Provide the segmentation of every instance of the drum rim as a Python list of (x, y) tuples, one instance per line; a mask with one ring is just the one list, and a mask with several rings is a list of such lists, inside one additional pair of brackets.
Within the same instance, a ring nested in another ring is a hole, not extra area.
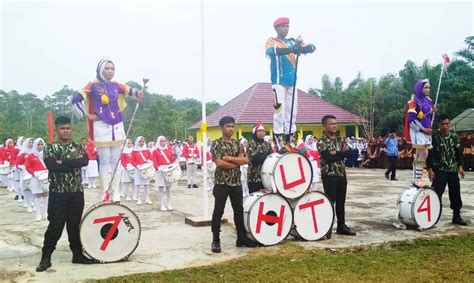
[[(310, 165), (311, 176), (310, 181), (307, 188), (305, 190), (301, 195), (293, 197), (285, 196), (276, 188), (277, 193), (286, 199), (287, 198), (293, 200), (297, 199), (304, 195), (308, 190), (311, 187), (313, 175), (314, 174), (313, 169), (311, 165), (311, 163), (309, 159), (301, 153), (299, 152), (286, 152), (288, 153), (281, 154), (277, 161), (275, 163), (273, 167), (273, 172), (275, 172), (277, 166), (280, 159), (284, 157), (286, 155), (293, 154), (297, 154), (301, 156), (305, 159), (307, 160)], [(276, 184), (275, 175), (276, 174), (271, 174), (272, 182), (274, 184)]]
[(428, 188), (420, 189), (417, 190), (417, 191), (414, 198), (415, 200), (417, 199), (419, 194), (424, 190), (429, 190), (433, 191), (434, 195), (438, 198), (440, 205), (440, 209), (438, 214), (437, 219), (431, 226), (425, 228), (420, 226), (415, 217), (415, 205), (414, 205), (416, 201), (412, 203), (411, 208), (411, 213), (413, 221), (420, 229), (430, 229), (434, 227), (439, 221), (441, 217), (442, 209), (442, 205), (441, 200), (440, 200), (438, 195), (435, 190), (431, 187)]
[(108, 202), (101, 202), (93, 204), (86, 212), (83, 216), (80, 223), (79, 228), (79, 236), (80, 236), (80, 232), (83, 224), (83, 222), (87, 215), (90, 213), (97, 207), (109, 205), (118, 205), (124, 207), (129, 210), (132, 214), (134, 214), (136, 218), (139, 225), (138, 236), (136, 245), (134, 247), (129, 254), (118, 260), (112, 261), (107, 261), (99, 260), (95, 258), (88, 253), (84, 247), (83, 242), (81, 237), (78, 238), (80, 238), (81, 246), (82, 246), (82, 250), (86, 255), (95, 260), (96, 260), (101, 263), (109, 263), (120, 262), (128, 259), (134, 252), (137, 248), (140, 242), (141, 236), (141, 223), (139, 218), (137, 214), (127, 206), (121, 203), (119, 203), (110, 201)]
[[(316, 241), (320, 240), (325, 236), (326, 236), (328, 232), (332, 230), (334, 221), (335, 219), (335, 209), (331, 202), (329, 198), (326, 194), (322, 192), (316, 191), (317, 192), (312, 192), (304, 193), (307, 194), (316, 193), (324, 195), (331, 205), (332, 214), (332, 218), (330, 227), (328, 231), (321, 237), (317, 239), (313, 240), (310, 240), (306, 239), (299, 234), (301, 233), (298, 232), (295, 220), (295, 214), (294, 209), (290, 206), (293, 211), (293, 222), (292, 222), (294, 226), (291, 230), (295, 230), (295, 231), (300, 239), (302, 239), (306, 241)], [(296, 201), (297, 203), (303, 197), (305, 196), (303, 195), (301, 198)]]
[[(281, 195), (270, 193), (262, 193), (262, 195), (257, 198), (256, 199), (249, 208), (249, 213), (257, 201), (261, 198), (265, 196), (277, 196), (284, 200), (288, 205), (290, 209), (291, 215), (291, 224), (287, 234), (278, 242), (273, 244), (265, 244), (257, 240), (250, 231), (245, 231), (248, 233), (253, 237), (255, 241), (262, 245), (267, 246), (273, 246), (282, 243), (289, 236), (292, 229), (291, 225), (292, 226), (294, 222), (294, 215), (290, 204), (287, 199), (281, 196)], [(250, 227), (250, 217), (248, 217), (245, 222), (247, 222), (247, 226)], [(245, 210), (244, 213), (245, 215)]]

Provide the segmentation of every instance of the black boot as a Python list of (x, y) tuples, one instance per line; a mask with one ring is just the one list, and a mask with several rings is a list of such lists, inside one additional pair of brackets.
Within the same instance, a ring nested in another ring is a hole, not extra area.
[(72, 263), (79, 264), (92, 264), (97, 263), (92, 259), (90, 259), (86, 257), (81, 253), (83, 252), (76, 252), (74, 253), (73, 254)]
[(460, 212), (456, 211), (453, 214), (452, 223), (455, 224), (463, 226), (467, 226), (468, 225), (466, 221), (462, 219), (461, 215), (460, 217)]
[(356, 234), (356, 232), (352, 231), (347, 225), (343, 224), (342, 225), (338, 225), (336, 232), (338, 234), (346, 235), (351, 236), (355, 236)]
[(245, 233), (239, 233), (238, 237), (236, 241), (236, 247), (244, 247), (244, 246), (252, 248), (257, 247), (258, 245), (257, 243), (251, 240), (246, 237)]
[(220, 253), (221, 251), (220, 240), (219, 236), (219, 232), (213, 232), (213, 240), (211, 244), (211, 248), (212, 252), (216, 253)]
[(51, 261), (51, 254), (47, 253), (43, 253), (40, 262), (36, 268), (36, 272), (41, 272), (45, 271), (50, 267), (52, 266)]

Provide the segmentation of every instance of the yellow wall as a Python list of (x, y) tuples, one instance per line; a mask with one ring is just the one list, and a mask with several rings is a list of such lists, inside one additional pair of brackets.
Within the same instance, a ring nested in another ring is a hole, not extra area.
[[(303, 139), (302, 135), (304, 131), (313, 131), (313, 135), (316, 137), (321, 137), (323, 133), (323, 129), (322, 125), (318, 124), (297, 124), (297, 130), (299, 133), (299, 137)], [(236, 129), (233, 136), (236, 139), (240, 139), (243, 132), (251, 132), (254, 125), (247, 125), (236, 125)], [(221, 132), (219, 127), (212, 127), (207, 130), (207, 137), (213, 140), (217, 139), (217, 138), (221, 137)], [(338, 129), (340, 133), (340, 136), (346, 136), (346, 125), (339, 124)], [(267, 134), (272, 135), (272, 125), (265, 124), (265, 127)], [(200, 128), (196, 133), (197, 140), (202, 142), (202, 134)], [(358, 127), (355, 127), (355, 134), (356, 138), (359, 137)]]

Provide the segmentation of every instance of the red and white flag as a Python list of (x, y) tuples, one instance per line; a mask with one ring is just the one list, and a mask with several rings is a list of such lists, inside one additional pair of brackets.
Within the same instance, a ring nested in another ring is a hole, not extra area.
[(447, 54), (443, 54), (442, 56), (443, 60), (443, 72), (447, 72), (448, 65), (449, 65), (451, 61), (448, 55)]

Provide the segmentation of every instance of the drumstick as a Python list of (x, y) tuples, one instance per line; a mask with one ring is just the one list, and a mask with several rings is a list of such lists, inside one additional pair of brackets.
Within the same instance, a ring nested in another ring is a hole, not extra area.
[[(119, 160), (116, 164), (107, 189), (104, 196), (103, 201), (103, 202), (110, 201), (110, 192), (112, 185), (112, 183), (116, 174), (120, 162)], [(133, 122), (140, 103), (137, 102), (128, 128), (125, 136), (125, 140), (123, 144), (121, 149), (121, 153), (122, 153), (127, 143), (127, 140), (129, 136), (130, 131), (132, 127)], [(143, 78), (143, 92), (145, 92), (147, 83), (149, 82), (149, 78)]]

